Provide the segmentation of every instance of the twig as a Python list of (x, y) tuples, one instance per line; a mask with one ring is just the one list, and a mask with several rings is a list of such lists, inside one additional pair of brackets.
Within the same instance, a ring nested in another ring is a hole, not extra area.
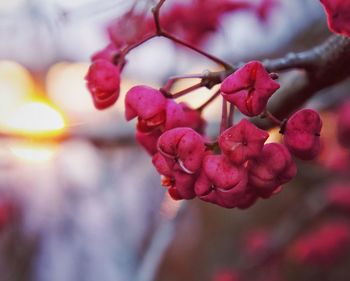
[(161, 31), (158, 35), (169, 39), (170, 40), (178, 44), (186, 47), (198, 53), (212, 61), (222, 66), (227, 70), (231, 70), (233, 69), (231, 65), (228, 63), (206, 52), (190, 44), (164, 31)]
[(160, 34), (161, 32), (160, 18), (159, 17), (160, 9), (165, 2), (167, 0), (160, 0), (157, 4), (152, 10), (153, 15), (156, 28), (156, 34)]
[(160, 90), (166, 98), (175, 99), (187, 94), (202, 87), (203, 87), (203, 83), (201, 82), (198, 83), (193, 85), (185, 89), (180, 91), (173, 94), (169, 92), (166, 91), (166, 89), (162, 88)]
[(220, 135), (225, 129), (226, 131), (228, 123), (227, 120), (228, 122), (227, 115), (228, 115), (227, 112), (227, 102), (223, 97), (222, 99), (222, 113), (220, 127)]
[(232, 127), (234, 123), (234, 116), (235, 106), (232, 104), (230, 104), (228, 119), (228, 127)]

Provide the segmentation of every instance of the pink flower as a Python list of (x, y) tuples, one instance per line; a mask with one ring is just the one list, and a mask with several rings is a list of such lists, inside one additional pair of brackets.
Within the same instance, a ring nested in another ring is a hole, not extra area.
[(92, 63), (85, 78), (87, 81), (87, 86), (92, 96), (94, 104), (97, 109), (104, 109), (114, 104), (117, 100), (119, 96), (120, 88), (120, 72), (119, 68), (110, 62), (102, 59), (98, 59)]
[(194, 186), (195, 181), (197, 176), (192, 174), (185, 173), (180, 170), (175, 171), (170, 168), (164, 156), (157, 152), (152, 158), (152, 162), (155, 167), (162, 177), (162, 185), (168, 189), (169, 194), (172, 198), (176, 200), (187, 199), (192, 199), (195, 197)]
[(310, 160), (316, 157), (320, 150), (320, 133), (322, 126), (322, 121), (319, 115), (316, 111), (309, 109), (304, 109), (298, 111), (291, 116), (287, 121), (284, 130), (284, 142), (285, 144), (292, 154), (304, 160)]
[(242, 113), (248, 116), (256, 116), (263, 112), (269, 99), (276, 90), (281, 86), (273, 80), (260, 62), (256, 61), (253, 61), (248, 63), (226, 78), (221, 85), (221, 91), (224, 98), (229, 102), (237, 106)]
[(205, 150), (205, 146), (203, 141), (203, 137), (196, 132), (190, 128), (181, 128), (172, 129), (165, 132), (159, 137), (158, 142), (158, 151), (163, 155), (167, 162), (170, 168), (174, 169), (179, 169), (183, 172), (189, 174), (195, 174), (201, 168), (202, 160), (204, 156)]
[(348, 100), (340, 107), (339, 112), (337, 129), (337, 133), (338, 139), (340, 144), (346, 148), (350, 148), (350, 100)]
[(195, 184), (195, 191), (197, 196), (201, 199), (221, 206), (227, 208), (235, 208), (239, 203), (241, 198), (243, 198), (245, 194), (247, 185), (247, 174), (246, 169), (242, 166), (233, 165), (224, 155), (209, 155), (204, 157), (202, 169), (200, 174)]
[(284, 145), (276, 143), (269, 143), (264, 146), (261, 154), (259, 157), (248, 162), (248, 176), (249, 178), (248, 183), (255, 191), (258, 195), (264, 198), (270, 197), (274, 192), (278, 191), (279, 186), (291, 180), (296, 174), (296, 166), (288, 150)]
[(331, 31), (347, 36), (350, 36), (350, 2), (346, 0), (320, 0), (326, 12), (327, 16), (328, 25)]
[(222, 151), (233, 163), (238, 165), (242, 164), (248, 160), (259, 156), (263, 147), (264, 143), (267, 139), (269, 135), (267, 132), (258, 128), (246, 119), (242, 119), (238, 124), (224, 131), (220, 136), (218, 141), (220, 147)]

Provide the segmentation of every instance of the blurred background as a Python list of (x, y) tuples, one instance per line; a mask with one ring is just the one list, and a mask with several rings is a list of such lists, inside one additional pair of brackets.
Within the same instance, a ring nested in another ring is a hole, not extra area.
[[(160, 87), (171, 74), (200, 73), (207, 69), (214, 70), (215, 66), (194, 54), (175, 47), (173, 43), (159, 38), (146, 43), (128, 56), (128, 63), (122, 75), (121, 96), (116, 105), (104, 111), (98, 111), (94, 108), (84, 80), (89, 64), (89, 56), (109, 43), (106, 28), (110, 22), (130, 9), (136, 1), (106, 0), (0, 0), (0, 281), (34, 280), (39, 281), (117, 281), (152, 280), (167, 281), (190, 280), (212, 280), (218, 271), (253, 268), (258, 273), (255, 259), (248, 259), (242, 245), (249, 233), (262, 229), (270, 234), (276, 227), (275, 239), (288, 234), (290, 214), (295, 214), (296, 221), (302, 208), (310, 210), (310, 218), (319, 217), (320, 201), (309, 194), (335, 177), (333, 173), (313, 163), (299, 163), (299, 176), (274, 198), (260, 201), (248, 210), (225, 209), (193, 199), (184, 209), (183, 204), (170, 200), (160, 186), (159, 177), (151, 164), (150, 158), (134, 141), (134, 122), (126, 123), (123, 114), (123, 94), (135, 84), (144, 84)], [(276, 0), (264, 21), (249, 11), (239, 11), (222, 17), (219, 30), (202, 43), (202, 48), (232, 63), (252, 59), (277, 57), (290, 51), (304, 50), (323, 41), (329, 34), (323, 12), (318, 2), (313, 0)], [(272, 263), (264, 267), (256, 280), (295, 280), (348, 280), (342, 267), (328, 275), (315, 269), (306, 270), (287, 260), (286, 264)], [(218, 130), (218, 104), (213, 104), (204, 113), (209, 122), (209, 134), (214, 135)], [(198, 90), (198, 94), (191, 95), (186, 101), (197, 106), (209, 96), (210, 90)], [(137, 4), (151, 7), (154, 1), (139, 0)], [(187, 1), (169, 0), (163, 9), (170, 9), (173, 3)], [(341, 86), (336, 92), (346, 91), (347, 86)], [(312, 100), (310, 105), (317, 105), (320, 100)]]

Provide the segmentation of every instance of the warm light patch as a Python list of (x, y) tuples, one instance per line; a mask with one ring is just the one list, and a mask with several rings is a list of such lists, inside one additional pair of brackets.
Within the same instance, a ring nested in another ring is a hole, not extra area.
[(5, 126), (7, 130), (11, 133), (28, 136), (48, 137), (53, 136), (57, 136), (63, 133), (65, 126), (65, 121), (61, 113), (48, 104), (40, 101), (26, 103), (20, 106), (9, 115), (5, 122)]
[(269, 135), (269, 137), (266, 141), (265, 144), (270, 143), (272, 143), (277, 142), (277, 143), (281, 142), (282, 136), (283, 135), (279, 133), (280, 128), (273, 128), (268, 131)]
[(91, 112), (96, 112), (96, 109), (94, 108), (91, 96), (86, 87), (86, 82), (84, 78), (88, 70), (89, 64), (85, 63), (59, 63), (52, 66), (48, 72), (46, 81), (48, 96), (57, 104), (67, 112), (75, 114), (85, 114)]
[(45, 162), (49, 160), (53, 157), (55, 153), (55, 149), (53, 146), (49, 145), (44, 145), (40, 143), (37, 144), (33, 143), (20, 142), (16, 142), (11, 144), (9, 148), (12, 154), (17, 157), (17, 158), (26, 162), (36, 163), (40, 163)]
[(10, 113), (22, 102), (25, 97), (31, 95), (35, 90), (35, 86), (33, 82), (29, 72), (25, 68), (19, 64), (11, 61), (6, 61), (0, 60), (0, 120), (1, 124), (6, 117)]

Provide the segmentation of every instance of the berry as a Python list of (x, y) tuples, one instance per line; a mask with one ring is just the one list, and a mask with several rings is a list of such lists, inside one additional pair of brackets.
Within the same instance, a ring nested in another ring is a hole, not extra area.
[(165, 117), (165, 110), (167, 101), (160, 91), (147, 86), (135, 86), (128, 91), (125, 98), (125, 115), (127, 122), (136, 117), (137, 117), (149, 124), (150, 127), (154, 127), (154, 120), (159, 120), (163, 122)]
[(162, 185), (167, 188), (168, 188), (168, 192), (171, 197), (176, 200), (187, 199), (192, 199), (195, 197), (194, 186), (195, 181), (197, 176), (192, 174), (185, 173), (180, 170), (172, 170), (169, 166), (164, 156), (160, 153), (156, 153), (152, 158), (152, 162), (155, 167), (162, 177)]
[(180, 169), (183, 172), (190, 174), (195, 174), (201, 168), (202, 160), (204, 156), (205, 151), (205, 147), (202, 136), (201, 136), (196, 132), (192, 129), (188, 128), (175, 128), (165, 132), (159, 137), (158, 142), (158, 150), (164, 157), (167, 160), (168, 166), (174, 170)]
[(292, 154), (301, 159), (306, 160), (311, 160), (315, 158), (318, 154), (320, 150), (320, 134), (322, 126), (322, 121), (319, 115), (316, 111), (309, 109), (304, 109), (298, 111), (291, 116), (287, 121), (285, 125), (284, 132), (284, 142), (285, 144)]
[(223, 97), (229, 102), (237, 106), (242, 113), (248, 116), (256, 116), (263, 112), (269, 99), (276, 90), (281, 86), (273, 80), (260, 62), (256, 61), (251, 61), (226, 78), (222, 83), (221, 90)]
[(248, 183), (258, 195), (264, 198), (270, 197), (278, 190), (279, 186), (290, 181), (296, 174), (296, 166), (288, 150), (284, 145), (276, 143), (270, 143), (265, 145), (264, 146), (261, 155), (257, 158), (249, 161), (247, 166), (249, 171), (248, 175), (249, 177)]
[(259, 156), (263, 147), (264, 143), (267, 139), (269, 135), (267, 132), (258, 128), (246, 119), (242, 119), (238, 124), (224, 131), (220, 136), (218, 141), (220, 147), (222, 151), (233, 163), (238, 165), (242, 164), (248, 160)]
[(222, 155), (206, 155), (204, 158), (201, 172), (195, 184), (195, 191), (197, 196), (201, 199), (221, 206), (227, 208), (235, 208), (245, 194), (247, 185), (247, 170), (242, 166), (235, 165), (230, 162), (229, 159)]
[(114, 104), (117, 100), (119, 96), (120, 88), (120, 72), (119, 68), (110, 62), (106, 60), (102, 59), (96, 59), (91, 65), (85, 78), (87, 81), (87, 86), (92, 96), (94, 104), (97, 109), (104, 109)]

